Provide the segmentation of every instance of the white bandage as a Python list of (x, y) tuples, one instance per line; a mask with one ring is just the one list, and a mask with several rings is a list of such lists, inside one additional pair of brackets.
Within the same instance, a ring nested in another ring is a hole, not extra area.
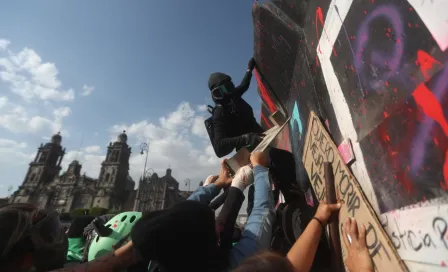
[(209, 175), (211, 176), (208, 176), (204, 182), (203, 186), (207, 186), (207, 185), (211, 184), (215, 176), (213, 175)]
[(254, 180), (253, 169), (249, 166), (244, 166), (239, 169), (235, 175), (230, 186), (239, 188), (242, 192), (248, 186), (252, 184), (253, 184)]

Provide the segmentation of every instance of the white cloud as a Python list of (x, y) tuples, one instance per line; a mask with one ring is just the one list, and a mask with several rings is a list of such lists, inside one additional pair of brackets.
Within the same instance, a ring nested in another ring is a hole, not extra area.
[(30, 154), (23, 150), (28, 146), (25, 142), (19, 142), (9, 139), (0, 139), (0, 164), (4, 167), (18, 165), (24, 165), (29, 164), (30, 160), (34, 159), (35, 153)]
[(140, 121), (140, 122), (132, 124), (128, 126), (124, 124), (119, 125), (115, 125), (111, 128), (110, 132), (113, 134), (111, 140), (115, 140), (118, 134), (125, 130), (128, 136), (132, 136), (136, 137), (140, 141), (144, 141), (162, 138), (170, 136), (170, 131), (166, 129), (156, 126), (152, 124), (147, 121)]
[[(128, 125), (124, 124), (116, 125), (111, 128), (112, 138), (114, 138), (125, 129), (129, 139), (128, 144), (133, 148), (130, 160), (130, 173), (134, 180), (138, 180), (142, 174), (145, 161), (145, 155), (140, 154), (139, 144), (143, 141), (149, 140), (150, 143), (147, 167), (152, 169), (160, 175), (164, 175), (167, 168), (171, 166), (174, 176), (180, 184), (180, 188), (185, 190), (183, 180), (187, 178), (191, 179), (191, 189), (196, 188), (199, 182), (204, 179), (209, 175), (215, 173), (219, 170), (220, 160), (214, 153), (213, 149), (209, 143), (208, 136), (204, 130), (203, 117), (199, 115), (191, 108), (190, 104), (184, 102), (180, 104), (176, 110), (159, 119), (159, 124), (154, 124), (145, 120)], [(206, 141), (203, 140), (207, 137)]]
[(39, 115), (31, 116), (23, 106), (12, 103), (5, 97), (0, 97), (0, 126), (14, 133), (36, 133), (46, 131), (56, 132), (61, 131), (62, 136), (69, 136), (68, 130), (62, 129), (63, 118), (70, 114), (70, 108), (66, 107), (62, 107), (54, 110), (54, 116), (49, 118)]
[(9, 85), (12, 92), (18, 95), (27, 101), (31, 101), (36, 98), (41, 100), (66, 101), (72, 101), (75, 97), (74, 91), (70, 89), (65, 90), (61, 88), (61, 83), (58, 77), (59, 72), (55, 64), (50, 62), (43, 62), (40, 56), (32, 49), (26, 47), (17, 53), (7, 50), (10, 41), (4, 40), (0, 40), (0, 51), (7, 51), (6, 56), (0, 57), (0, 79)]
[[(26, 134), (42, 139), (46, 142), (50, 141), (52, 134), (60, 131), (63, 137), (69, 136), (66, 125), (66, 118), (71, 115), (71, 108), (65, 104), (71, 102), (75, 99), (75, 91), (64, 86), (61, 80), (57, 66), (54, 62), (44, 60), (36, 51), (28, 47), (18, 51), (13, 51), (8, 40), (0, 39), (0, 84), (1, 88), (0, 93), (0, 135), (4, 137), (0, 139), (0, 172), (5, 174), (6, 179), (18, 185), (22, 180), (30, 161), (34, 160), (36, 153), (35, 143), (27, 145), (28, 141), (16, 140), (27, 138)], [(97, 177), (104, 155), (100, 147), (93, 145), (82, 150), (68, 152), (63, 163), (68, 164), (75, 157), (81, 161), (85, 161), (84, 170), (93, 177)], [(4, 138), (6, 134), (2, 134), (3, 130), (16, 134), (17, 137), (9, 139)], [(85, 85), (83, 91), (92, 92), (94, 87)], [(0, 190), (0, 194), (5, 194), (5, 190)]]
[(61, 164), (62, 169), (61, 174), (67, 170), (69, 164), (74, 160), (78, 160), (82, 165), (81, 172), (86, 174), (88, 176), (94, 178), (98, 178), (101, 167), (101, 163), (105, 160), (105, 155), (101, 154), (90, 154), (89, 152), (82, 150), (74, 150), (66, 153), (63, 160)]
[(68, 107), (62, 107), (53, 110), (53, 114), (56, 119), (59, 120), (70, 115), (71, 113), (71, 109)]
[(46, 118), (39, 116), (33, 116), (25, 123), (29, 128), (32, 132), (37, 132), (44, 128), (50, 128), (53, 126), (52, 121)]
[(93, 92), (95, 88), (93, 86), (83, 85), (82, 89), (83, 89), (82, 93), (80, 94), (83, 96), (88, 96)]
[(204, 122), (205, 118), (201, 116), (196, 116), (193, 121), (192, 129), (192, 133), (197, 136), (201, 137), (205, 139), (209, 139), (209, 138)]
[(189, 103), (183, 102), (178, 106), (177, 110), (171, 113), (166, 117), (162, 117), (160, 118), (160, 122), (163, 128), (171, 130), (177, 130), (191, 126), (195, 113), (190, 106)]
[(101, 151), (101, 147), (97, 145), (93, 146), (89, 146), (82, 149), (87, 153), (99, 153)]
[[(205, 105), (193, 106), (188, 103), (184, 102), (171, 112), (153, 121), (145, 120), (113, 125), (110, 130), (113, 140), (125, 129), (128, 135), (128, 143), (132, 148), (132, 154), (130, 160), (130, 173), (134, 180), (138, 180), (143, 171), (145, 156), (140, 155), (139, 144), (144, 141), (150, 141), (147, 167), (155, 170), (160, 176), (165, 174), (166, 169), (170, 166), (173, 170), (173, 176), (179, 181), (181, 189), (184, 188), (183, 179), (190, 178), (192, 190), (207, 176), (218, 172), (220, 160), (216, 157), (210, 144), (203, 122), (207, 109)], [(71, 108), (60, 102), (75, 100), (74, 90), (64, 89), (59, 77), (59, 72), (55, 63), (43, 61), (41, 57), (31, 48), (25, 48), (18, 52), (12, 52), (9, 47), (10, 42), (6, 40), (0, 40), (0, 83), (9, 89), (11, 95), (1, 94), (0, 99), (0, 127), (15, 133), (42, 133), (46, 135), (60, 131), (64, 137), (68, 136), (68, 131), (63, 129), (65, 120), (71, 115)], [(94, 178), (98, 177), (102, 162), (105, 158), (105, 151), (108, 143), (96, 142), (91, 145), (78, 150), (68, 150), (62, 163), (64, 171), (75, 158), (83, 164), (82, 172)], [(27, 164), (34, 159), (35, 149), (24, 142), (20, 142), (8, 139), (0, 139), (0, 163), (19, 165), (25, 169)], [(93, 86), (84, 85), (82, 91), (78, 94), (86, 96), (95, 91)]]
[(0, 137), (0, 147), (3, 148), (26, 148), (27, 146), (28, 145), (24, 142), (20, 142), (20, 143), (13, 140), (7, 139), (1, 139)]
[(10, 43), (10, 41), (9, 40), (1, 39), (0, 40), (0, 50), (6, 50), (8, 47)]
[[(173, 175), (178, 181), (181, 189), (187, 189), (184, 185), (184, 180), (188, 177), (191, 181), (191, 190), (195, 189), (200, 181), (204, 179), (209, 175), (218, 173), (221, 159), (217, 158), (209, 141), (203, 131), (201, 132), (199, 124), (203, 121), (203, 117), (193, 110), (189, 103), (181, 103), (177, 109), (163, 117), (156, 124), (145, 120), (129, 124), (121, 124), (113, 126), (110, 130), (111, 136), (115, 142), (117, 135), (126, 129), (128, 137), (128, 143), (132, 149), (130, 161), (130, 174), (136, 182), (142, 175), (146, 154), (141, 156), (139, 146), (142, 141), (150, 141), (147, 168), (151, 168), (160, 176), (164, 176), (169, 165), (173, 170)], [(102, 163), (105, 159), (107, 143), (100, 142), (77, 150), (68, 150), (61, 165), (63, 170), (61, 174), (66, 171), (69, 164), (76, 159), (82, 164), (82, 172), (93, 178), (98, 178)], [(0, 139), (0, 165), (9, 165), (19, 167), (25, 174), (27, 165), (35, 156), (35, 151), (33, 146), (28, 145), (24, 142), (19, 142), (8, 139)], [(16, 115), (15, 120), (23, 119), (15, 128), (22, 131), (36, 130), (40, 127), (51, 126), (45, 118), (28, 118), (25, 108), (18, 106), (12, 106), (8, 102), (7, 107), (11, 115)], [(63, 117), (69, 115), (69, 110), (62, 107), (53, 111), (53, 115)], [(32, 150), (33, 154), (26, 151)]]
[(201, 112), (206, 112), (208, 107), (208, 106), (204, 104), (202, 105), (197, 106), (197, 110)]
[(19, 106), (15, 106), (7, 113), (0, 116), (0, 126), (14, 133), (24, 133), (22, 132), (34, 133), (39, 132), (43, 130), (53, 130), (53, 125), (52, 121), (44, 117), (38, 116), (29, 117), (27, 113)]
[[(64, 119), (71, 114), (70, 108), (61, 104), (61, 102), (74, 100), (74, 91), (71, 89), (66, 90), (62, 88), (62, 84), (58, 77), (59, 72), (54, 62), (44, 62), (40, 56), (32, 49), (26, 47), (17, 53), (9, 49), (10, 41), (4, 39), (0, 39), (0, 83), (10, 90), (11, 95), (5, 95), (0, 97), (0, 126), (14, 133), (39, 133), (44, 131), (52, 133), (60, 131), (63, 136), (69, 136), (68, 130), (62, 128)], [(56, 102), (59, 107), (53, 109), (52, 102)], [(54, 113), (47, 116), (47, 109)], [(14, 95), (19, 95), (19, 99)]]
[(7, 97), (0, 97), (0, 110), (7, 105), (9, 101)]

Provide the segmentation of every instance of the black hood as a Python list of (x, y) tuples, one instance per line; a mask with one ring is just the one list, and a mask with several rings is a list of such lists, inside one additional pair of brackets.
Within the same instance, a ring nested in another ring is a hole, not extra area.
[(216, 271), (216, 265), (219, 261), (219, 249), (217, 245), (217, 238), (215, 228), (215, 216), (213, 211), (207, 205), (194, 201), (188, 200), (178, 203), (169, 209), (146, 213), (136, 222), (131, 232), (131, 237), (134, 247), (140, 256), (146, 261), (153, 260), (161, 264), (169, 271)]
[(209, 78), (208, 85), (210, 91), (221, 84), (226, 81), (230, 81), (232, 80), (230, 76), (226, 74), (218, 72), (214, 73), (212, 73)]
[(83, 237), (84, 230), (95, 218), (94, 216), (86, 215), (75, 218), (71, 224), (67, 232), (68, 239), (69, 238), (79, 238)]

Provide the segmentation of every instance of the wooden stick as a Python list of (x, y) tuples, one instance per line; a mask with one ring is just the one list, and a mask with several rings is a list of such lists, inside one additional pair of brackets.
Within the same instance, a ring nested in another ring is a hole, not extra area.
[[(344, 268), (342, 259), (342, 255), (339, 232), (339, 223), (338, 216), (336, 216), (333, 221), (329, 224), (330, 242), (330, 249), (332, 253), (332, 263), (335, 271), (340, 272), (344, 271)], [(334, 179), (333, 169), (331, 164), (327, 162), (324, 163), (324, 168), (326, 187), (326, 196), (328, 204), (334, 204), (337, 202), (335, 186)]]

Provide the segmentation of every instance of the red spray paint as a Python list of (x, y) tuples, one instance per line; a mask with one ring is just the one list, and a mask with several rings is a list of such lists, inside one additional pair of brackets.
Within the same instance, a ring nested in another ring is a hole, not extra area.
[[(431, 118), (439, 124), (447, 137), (448, 137), (448, 123), (444, 115), (443, 109), (440, 103), (437, 98), (427, 87), (424, 83), (421, 83), (415, 90), (412, 94), (417, 104), (421, 107), (423, 111), (427, 116)], [(445, 153), (445, 161), (443, 169), (445, 184), (441, 188), (448, 188), (448, 149)]]
[(264, 115), (265, 114), (261, 113), (261, 117), (263, 121), (264, 121), (268, 128), (271, 128), (272, 126), (269, 121)]
[(418, 50), (417, 54), (417, 58), (416, 65), (417, 63), (420, 67), (420, 69), (425, 79), (425, 80), (429, 80), (428, 71), (432, 69), (435, 63), (440, 65), (441, 63), (436, 60), (430, 55), (424, 51), (422, 50)]
[[(322, 52), (320, 48), (319, 39), (318, 24), (317, 22), (321, 22), (319, 23), (321, 24), (323, 29), (323, 33), (325, 33), (326, 37), (328, 42), (330, 42), (327, 34), (324, 27), (324, 22), (323, 13), (321, 7), (318, 7), (316, 11), (316, 35), (317, 40), (318, 44), (318, 51), (321, 55), (322, 53)], [(335, 50), (333, 45), (332, 44), (332, 48), (334, 56), (337, 57), (337, 55), (336, 50)]]
[(435, 120), (442, 128), (446, 136), (448, 137), (448, 123), (444, 115), (442, 106), (435, 95), (430, 91), (424, 83), (421, 83), (415, 90), (412, 94), (417, 104), (422, 108), (424, 113), (429, 117)]
[(255, 69), (255, 75), (257, 82), (258, 85), (260, 89), (260, 91), (262, 98), (267, 105), (270, 112), (273, 113), (277, 111), (277, 108), (274, 103), (270, 97), (268, 92), (265, 86), (262, 81), (257, 69)]

